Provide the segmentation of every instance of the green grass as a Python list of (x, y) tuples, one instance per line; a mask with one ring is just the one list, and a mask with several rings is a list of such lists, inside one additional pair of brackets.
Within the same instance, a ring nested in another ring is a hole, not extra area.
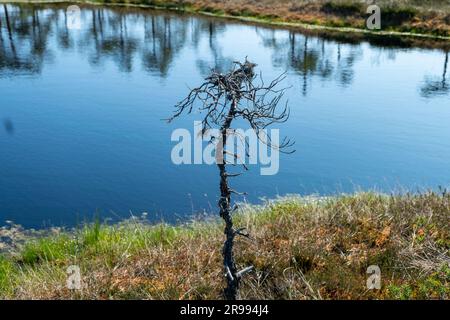
[[(236, 245), (236, 256), (239, 267), (254, 265), (257, 272), (249, 274), (244, 280), (241, 292), (242, 298), (255, 299), (448, 299), (450, 275), (449, 238), (450, 195), (445, 192), (417, 195), (392, 196), (368, 193), (328, 198), (292, 198), (268, 203), (262, 207), (246, 206), (235, 217), (236, 225), (247, 227), (252, 239), (238, 238)], [(29, 238), (21, 248), (0, 256), (0, 298), (65, 299), (221, 299), (222, 280), (221, 247), (224, 239), (221, 220), (213, 219), (208, 221), (195, 221), (180, 225), (148, 225), (139, 220), (132, 220), (116, 225), (106, 225), (96, 222), (71, 231), (64, 231), (50, 236)], [(382, 289), (373, 291), (365, 289), (368, 265), (378, 265), (382, 271)], [(68, 290), (65, 285), (69, 265), (79, 265), (82, 274), (83, 288), (79, 291)]]
[(11, 287), (10, 281), (11, 279), (14, 275), (14, 267), (13, 262), (1, 256), (0, 257), (0, 288), (3, 288), (2, 291), (9, 292)]

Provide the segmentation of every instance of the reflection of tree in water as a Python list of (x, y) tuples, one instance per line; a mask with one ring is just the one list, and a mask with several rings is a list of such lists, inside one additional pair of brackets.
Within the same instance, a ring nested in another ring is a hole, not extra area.
[(300, 34), (290, 31), (288, 38), (280, 37), (276, 30), (257, 29), (257, 33), (261, 38), (264, 46), (273, 49), (273, 53), (272, 60), (274, 65), (294, 72), (300, 75), (302, 80), (302, 93), (306, 95), (311, 81), (313, 77), (317, 77), (323, 80), (336, 78), (344, 87), (352, 83), (354, 75), (353, 66), (355, 62), (361, 55), (361, 50), (359, 46), (353, 45), (345, 45), (347, 51), (342, 54), (341, 45), (319, 38)]
[[(182, 16), (162, 15), (142, 14), (142, 11), (130, 11), (105, 9), (96, 7), (82, 9), (83, 29), (77, 33), (67, 28), (67, 19), (66, 8), (63, 6), (45, 10), (38, 6), (25, 6), (3, 5), (0, 14), (0, 70), (5, 69), (16, 73), (21, 70), (33, 73), (40, 72), (44, 60), (52, 56), (49, 47), (49, 35), (55, 34), (56, 43), (61, 49), (70, 50), (81, 49), (89, 54), (89, 62), (94, 65), (100, 64), (108, 59), (112, 59), (122, 72), (132, 72), (136, 57), (141, 57), (144, 68), (150, 72), (156, 72), (161, 76), (166, 76), (170, 66), (177, 54), (186, 44), (190, 19)], [(144, 30), (139, 27), (144, 25)], [(142, 40), (142, 30), (144, 35)], [(87, 23), (88, 27), (84, 28)]]
[(47, 41), (51, 26), (52, 17), (51, 13), (44, 18), (41, 17), (42, 11), (37, 10), (33, 7), (14, 6), (3, 4), (0, 14), (0, 70), (13, 70), (14, 72), (37, 73), (41, 72), (43, 60), (51, 58), (51, 54), (47, 49)]
[(197, 67), (201, 75), (204, 77), (208, 76), (211, 72), (211, 68), (212, 69), (217, 72), (224, 73), (232, 68), (233, 62), (233, 58), (229, 57), (224, 57), (222, 54), (222, 49), (217, 40), (219, 34), (225, 30), (225, 25), (222, 23), (217, 23), (213, 21), (207, 21), (197, 20), (196, 25), (194, 34), (197, 34), (195, 38), (199, 38), (198, 34), (208, 34), (207, 39), (208, 47), (211, 53), (212, 57), (212, 61), (204, 59), (198, 58), (196, 62)]
[(186, 44), (188, 32), (188, 19), (184, 17), (180, 17), (174, 18), (170, 16), (159, 16), (155, 15), (149, 16), (144, 16), (145, 36), (145, 43), (142, 54), (143, 58), (143, 64), (146, 70), (153, 72), (158, 72), (162, 76), (167, 76), (171, 64), (176, 56)]
[[(171, 65), (180, 51), (188, 44), (190, 35), (194, 45), (198, 45), (200, 39), (212, 31), (207, 26), (209, 20), (199, 20), (184, 16), (143, 14), (134, 12), (123, 13), (104, 9), (93, 9), (92, 12), (90, 33), (86, 35), (84, 46), (94, 48), (90, 58), (91, 63), (98, 64), (107, 57), (113, 57), (120, 67), (121, 71), (127, 72), (132, 71), (133, 60), (136, 54), (141, 57), (144, 69), (151, 73), (156, 73), (160, 76), (166, 77)], [(143, 26), (143, 30), (139, 30), (139, 26)], [(88, 44), (93, 41), (93, 45)]]
[(447, 81), (447, 72), (448, 68), (449, 54), (446, 50), (444, 60), (442, 76), (440, 78), (436, 76), (437, 77), (425, 77), (424, 84), (420, 90), (422, 96), (426, 98), (448, 94), (450, 91), (450, 87)]
[(82, 40), (78, 43), (85, 50), (89, 50), (89, 62), (94, 65), (98, 65), (107, 59), (112, 59), (122, 72), (131, 72), (133, 69), (133, 59), (135, 54), (139, 51), (140, 39), (134, 33), (129, 31), (129, 22), (136, 18), (135, 15), (128, 15), (120, 11), (116, 13), (108, 10), (93, 8), (95, 9), (85, 10), (86, 17), (82, 20), (90, 25), (81, 37)]
[(311, 43), (308, 41), (310, 40), (308, 36), (303, 36), (303, 44), (298, 45), (297, 42), (295, 33), (290, 33), (290, 42), (289, 59), (290, 67), (301, 74), (303, 83), (302, 90), (303, 95), (307, 94), (308, 77), (316, 71), (318, 67), (319, 54), (316, 50), (311, 48)]
[(370, 60), (373, 65), (379, 66), (383, 64), (385, 60), (390, 61), (395, 61), (397, 58), (397, 52), (399, 51), (394, 50), (384, 47), (372, 47), (371, 53)]
[(56, 40), (60, 48), (67, 49), (68, 49), (74, 46), (74, 40), (70, 33), (68, 27), (67, 29), (68, 18), (66, 10), (63, 10), (62, 17), (60, 16), (62, 15), (56, 15), (55, 22), (57, 32), (56, 35)]
[[(139, 11), (88, 7), (82, 10), (84, 24), (89, 24), (79, 32), (73, 32), (67, 28), (67, 13), (63, 6), (44, 11), (38, 7), (10, 6), (15, 14), (9, 14), (9, 26), (13, 26), (11, 33), (11, 45), (7, 45), (7, 38), (2, 32), (1, 45), (2, 63), (13, 69), (24, 69), (30, 71), (39, 72), (45, 58), (51, 57), (50, 50), (46, 49), (49, 34), (53, 31), (56, 37), (56, 42), (59, 47), (66, 50), (73, 50), (78, 46), (88, 53), (89, 62), (93, 65), (98, 65), (111, 58), (123, 72), (132, 72), (136, 57), (140, 57), (145, 70), (166, 77), (170, 67), (179, 52), (188, 45), (198, 48), (203, 40), (207, 41), (211, 57), (198, 57), (195, 64), (202, 75), (208, 74), (212, 68), (218, 71), (227, 70), (233, 61), (233, 57), (223, 57), (220, 41), (220, 34), (226, 30), (225, 22), (208, 19), (198, 19), (182, 15), (159, 14), (155, 15), (148, 12)], [(341, 83), (350, 84), (353, 77), (352, 65), (358, 52), (352, 50), (336, 63), (333, 59), (332, 52), (336, 50), (336, 45), (321, 39), (304, 36), (291, 32), (288, 38), (275, 36), (276, 30), (256, 28), (263, 41), (264, 45), (274, 52), (273, 63), (278, 66), (282, 66), (301, 75), (303, 94), (307, 93), (309, 83), (313, 75), (326, 79), (336, 76)], [(31, 46), (28, 52), (21, 47), (19, 51), (15, 48), (19, 39), (30, 40)], [(17, 52), (21, 53), (23, 57), (17, 57)]]
[[(195, 65), (202, 76), (209, 74), (211, 68), (221, 72), (229, 69), (234, 58), (222, 56), (225, 49), (221, 47), (221, 36), (226, 30), (227, 25), (225, 21), (149, 11), (116, 8), (84, 7), (82, 11), (82, 30), (76, 31), (67, 29), (66, 6), (20, 6), (3, 4), (0, 8), (0, 72), (0, 77), (9, 73), (41, 73), (43, 62), (52, 59), (52, 36), (59, 49), (87, 53), (90, 64), (96, 67), (111, 59), (122, 72), (131, 72), (135, 63), (140, 63), (146, 71), (167, 78), (171, 66), (182, 49), (188, 46), (199, 49), (206, 43), (208, 50), (197, 50)], [(336, 81), (343, 86), (350, 86), (354, 78), (354, 63), (362, 57), (361, 45), (333, 41), (289, 31), (254, 27), (264, 46), (272, 51), (272, 65), (298, 75), (301, 82), (301, 92), (306, 95), (314, 79)], [(420, 94), (425, 97), (446, 94), (450, 91), (446, 78), (448, 59), (448, 53), (446, 53), (443, 76), (426, 78)], [(395, 50), (386, 49), (390, 59), (395, 59)], [(380, 52), (387, 48), (377, 47)]]
[[(348, 86), (352, 83), (354, 76), (354, 63), (362, 57), (362, 50), (360, 46), (354, 45), (345, 45), (348, 49), (347, 53), (343, 59), (338, 58), (337, 67), (337, 76), (340, 83), (344, 86)], [(341, 51), (340, 44), (338, 45), (338, 50)]]

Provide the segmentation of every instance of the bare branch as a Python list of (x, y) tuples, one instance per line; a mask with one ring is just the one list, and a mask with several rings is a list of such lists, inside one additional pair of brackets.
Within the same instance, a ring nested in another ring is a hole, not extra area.
[[(195, 111), (202, 113), (202, 136), (206, 135), (209, 129), (216, 128), (220, 129), (220, 137), (212, 137), (209, 142), (213, 143), (217, 138), (216, 159), (220, 174), (220, 196), (218, 204), (220, 211), (220, 215), (225, 221), (225, 232), (226, 239), (223, 247), (224, 269), (227, 280), (227, 286), (224, 292), (227, 299), (237, 299), (240, 280), (243, 275), (253, 270), (252, 266), (237, 272), (233, 251), (234, 239), (236, 235), (251, 238), (244, 228), (234, 229), (233, 225), (232, 214), (238, 207), (231, 208), (231, 194), (246, 195), (230, 188), (228, 184), (228, 178), (237, 176), (242, 173), (234, 174), (228, 173), (226, 169), (229, 164), (236, 165), (238, 159), (245, 170), (249, 170), (244, 161), (250, 156), (247, 150), (243, 156), (226, 149), (228, 137), (235, 133), (231, 128), (233, 120), (242, 119), (255, 131), (258, 140), (275, 150), (286, 153), (291, 153), (295, 151), (290, 149), (295, 144), (285, 137), (281, 143), (276, 144), (264, 131), (269, 125), (286, 122), (290, 114), (287, 102), (281, 107), (281, 101), (287, 88), (280, 88), (280, 83), (286, 79), (286, 73), (281, 74), (269, 83), (265, 84), (261, 71), (257, 82), (254, 70), (256, 65), (245, 58), (244, 62), (235, 61), (232, 70), (224, 74), (212, 69), (210, 74), (199, 87), (190, 90), (188, 96), (176, 105), (174, 113), (171, 118), (167, 119), (169, 123), (183, 114), (189, 114)], [(240, 138), (246, 151), (249, 145), (244, 136)], [(226, 155), (230, 155), (234, 162), (227, 162)]]

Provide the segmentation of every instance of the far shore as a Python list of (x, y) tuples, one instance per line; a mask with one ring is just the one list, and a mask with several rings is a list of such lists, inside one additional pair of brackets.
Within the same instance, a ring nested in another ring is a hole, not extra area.
[[(256, 7), (253, 11), (248, 8), (248, 0), (231, 0), (226, 3), (236, 3), (234, 7), (221, 7), (223, 2), (210, 4), (206, 1), (197, 0), (181, 1), (161, 0), (155, 1), (133, 0), (77, 0), (73, 1), (61, 0), (0, 0), (0, 3), (21, 4), (68, 4), (91, 5), (137, 8), (144, 8), (182, 12), (239, 21), (247, 23), (301, 31), (303, 33), (331, 38), (344, 41), (367, 41), (382, 45), (405, 47), (413, 47), (436, 48), (448, 51), (450, 47), (450, 25), (445, 22), (450, 19), (450, 13), (446, 8), (439, 11), (438, 18), (433, 14), (434, 19), (422, 24), (420, 28), (411, 26), (392, 26), (386, 27), (381, 30), (368, 30), (365, 26), (364, 16), (357, 19), (346, 15), (342, 16), (339, 11), (344, 9), (335, 8), (336, 13), (324, 13), (317, 9), (304, 9), (307, 16), (320, 15), (314, 19), (301, 18), (303, 13), (297, 16), (283, 16), (282, 13), (287, 9), (283, 7), (275, 7), (259, 13)], [(425, 13), (425, 9), (409, 8), (401, 8), (388, 9), (393, 11), (392, 15), (402, 14), (403, 10), (415, 10), (417, 16)], [(335, 1), (317, 1), (327, 3), (332, 3)], [(264, 4), (275, 0), (265, 0)], [(237, 4), (242, 5), (244, 9), (240, 8)], [(354, 14), (361, 17), (360, 13)], [(436, 25), (440, 26), (436, 30)]]

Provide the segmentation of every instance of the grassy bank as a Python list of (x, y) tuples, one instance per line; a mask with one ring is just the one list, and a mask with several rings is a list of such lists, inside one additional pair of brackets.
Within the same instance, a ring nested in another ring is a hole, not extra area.
[[(262, 207), (246, 207), (236, 216), (237, 224), (248, 228), (253, 239), (237, 239), (236, 255), (239, 266), (254, 265), (257, 270), (244, 278), (241, 292), (242, 298), (275, 299), (412, 299), (419, 298), (448, 299), (450, 292), (450, 224), (450, 193), (391, 196), (369, 193), (326, 199), (315, 199), (294, 198), (270, 203)], [(0, 298), (74, 299), (125, 299), (129, 298), (158, 299), (208, 299), (221, 298), (223, 279), (221, 267), (222, 225), (219, 220), (204, 222), (194, 222), (179, 226), (161, 225), (150, 226), (138, 221), (132, 221), (112, 226), (93, 224), (71, 232), (55, 232), (42, 238), (31, 238), (15, 249), (0, 256)], [(68, 265), (77, 265), (81, 267), (82, 289), (77, 292), (66, 289), (67, 269)], [(367, 269), (368, 265), (378, 265), (381, 270), (381, 290), (366, 290)]]
[[(246, 0), (213, 1), (209, 0), (103, 0), (110, 3), (125, 1), (131, 3), (149, 3), (164, 7), (175, 7), (193, 11), (210, 12), (217, 15), (223, 15), (255, 18), (269, 22), (296, 23), (337, 28), (345, 28), (366, 29), (366, 20), (369, 15), (366, 12), (368, 5), (359, 0), (319, 0), (315, 1), (299, 0), (262, 0), (258, 1)], [(375, 2), (381, 7), (382, 17), (382, 27), (384, 31), (392, 31), (445, 36), (450, 36), (450, 4), (445, 0), (424, 1), (406, 0), (398, 1), (380, 0)]]

